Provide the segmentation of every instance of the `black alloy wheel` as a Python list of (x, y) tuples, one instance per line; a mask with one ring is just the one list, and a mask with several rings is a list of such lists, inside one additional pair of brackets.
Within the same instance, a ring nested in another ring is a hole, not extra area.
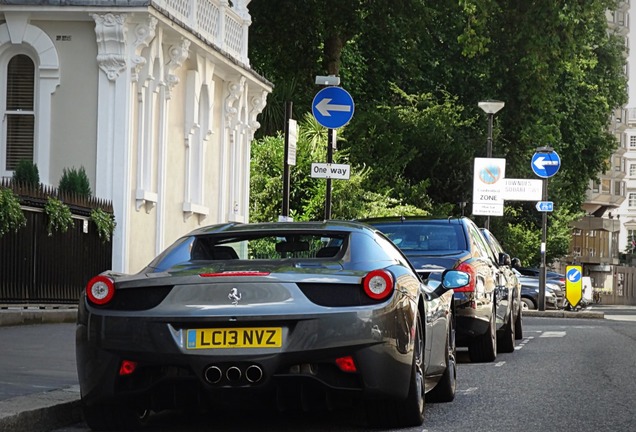
[(426, 402), (450, 402), (455, 399), (456, 389), (456, 351), (455, 328), (453, 314), (449, 315), (449, 328), (446, 341), (446, 368), (442, 377), (438, 383), (426, 396)]
[(507, 324), (504, 325), (502, 334), (500, 336), (497, 344), (498, 352), (506, 353), (510, 353), (514, 352), (516, 335), (515, 334), (516, 329), (513, 311), (510, 309), (508, 313), (508, 317)]
[(472, 362), (491, 362), (495, 360), (497, 353), (496, 317), (496, 305), (493, 301), (493, 306), (488, 327), (485, 333), (472, 339), (469, 344), (469, 357)]
[(523, 339), (523, 325), (522, 321), (523, 309), (522, 305), (520, 303), (515, 321), (515, 340), (519, 340)]

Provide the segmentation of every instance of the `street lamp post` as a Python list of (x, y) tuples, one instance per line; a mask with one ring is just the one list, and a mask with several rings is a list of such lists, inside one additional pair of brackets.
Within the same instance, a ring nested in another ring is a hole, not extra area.
[[(505, 103), (501, 101), (491, 100), (481, 101), (477, 105), (488, 115), (488, 130), (486, 158), (492, 158), (493, 136), (493, 124), (494, 114), (495, 114), (504, 107)], [(487, 216), (485, 228), (489, 230), (490, 228), (490, 216)]]

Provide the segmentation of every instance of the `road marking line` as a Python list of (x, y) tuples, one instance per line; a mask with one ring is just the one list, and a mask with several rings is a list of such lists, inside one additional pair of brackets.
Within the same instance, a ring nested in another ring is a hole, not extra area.
[(497, 363), (493, 366), (498, 367), (500, 367), (504, 365), (505, 365), (506, 362), (504, 361), (502, 361)]
[(559, 338), (567, 336), (565, 331), (546, 331), (539, 337), (542, 338)]

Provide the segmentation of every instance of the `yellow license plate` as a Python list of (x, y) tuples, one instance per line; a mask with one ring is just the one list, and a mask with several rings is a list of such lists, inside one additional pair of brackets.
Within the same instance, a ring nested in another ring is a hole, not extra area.
[(225, 328), (203, 329), (187, 329), (186, 349), (207, 349), (230, 348), (277, 348), (282, 346), (282, 328), (278, 327), (269, 327), (265, 328)]

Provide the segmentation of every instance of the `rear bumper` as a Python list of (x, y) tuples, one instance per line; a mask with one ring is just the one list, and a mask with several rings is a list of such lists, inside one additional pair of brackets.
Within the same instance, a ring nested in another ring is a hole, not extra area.
[[(180, 323), (167, 321), (160, 318), (116, 317), (93, 314), (84, 310), (85, 321), (78, 323), (76, 334), (76, 350), (79, 382), (83, 402), (89, 405), (96, 404), (120, 403), (125, 400), (158, 410), (191, 406), (193, 400), (206, 404), (235, 399), (239, 402), (251, 397), (261, 398), (306, 388), (318, 388), (329, 394), (369, 398), (403, 398), (407, 396), (413, 357), (412, 342), (399, 337), (410, 324), (405, 313), (383, 315), (368, 311), (361, 313), (351, 312), (308, 317), (285, 324), (288, 332), (283, 347), (278, 349), (263, 348), (214, 350), (210, 349), (187, 350), (180, 329), (188, 327), (214, 326), (214, 322)], [(342, 372), (335, 363), (335, 358), (350, 356), (356, 361), (357, 373)], [(130, 375), (121, 376), (119, 371), (123, 359), (137, 362), (137, 369)], [(205, 373), (215, 374), (218, 367), (219, 381)], [(250, 379), (248, 369), (254, 372)]]
[(455, 294), (456, 334), (457, 346), (467, 346), (471, 339), (485, 334), (488, 330), (493, 311), (493, 307), (492, 302), (482, 298), (481, 301), (476, 301), (471, 293), (460, 293)]

